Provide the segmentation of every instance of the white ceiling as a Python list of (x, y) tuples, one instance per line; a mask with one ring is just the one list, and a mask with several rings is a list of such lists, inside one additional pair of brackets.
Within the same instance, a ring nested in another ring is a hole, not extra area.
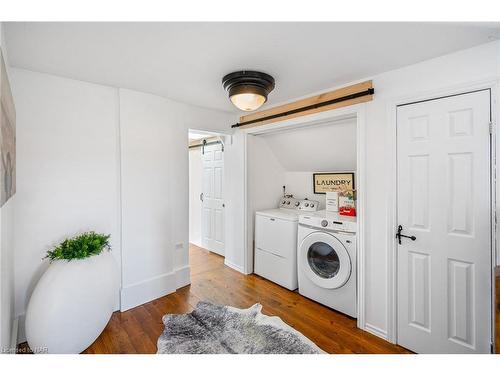
[(206, 107), (238, 112), (230, 103), (221, 85), (221, 79), (224, 74), (241, 69), (261, 70), (275, 76), (277, 89), (269, 96), (268, 106), (335, 86), (493, 40), (500, 37), (500, 24), (496, 23), (319, 23), (6, 23), (6, 36), (9, 59), (13, 66), (91, 82), (143, 91)]
[(205, 133), (198, 133), (189, 131), (188, 135), (188, 139), (191, 140), (198, 140), (209, 137), (210, 136)]

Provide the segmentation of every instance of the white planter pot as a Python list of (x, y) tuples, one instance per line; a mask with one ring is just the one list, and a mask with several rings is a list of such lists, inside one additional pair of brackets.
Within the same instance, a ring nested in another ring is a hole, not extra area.
[(107, 324), (113, 312), (118, 292), (118, 271), (115, 259), (109, 251), (103, 250), (102, 254), (79, 260), (57, 260), (51, 263), (49, 267), (40, 279), (33, 292), (27, 307), (25, 329), (28, 343), (31, 349), (53, 353), (80, 353), (96, 340)]

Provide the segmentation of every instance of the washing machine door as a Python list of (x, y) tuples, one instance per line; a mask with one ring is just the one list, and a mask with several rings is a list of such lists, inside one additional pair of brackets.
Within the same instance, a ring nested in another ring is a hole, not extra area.
[(310, 280), (320, 287), (328, 289), (334, 289), (342, 287), (348, 281), (351, 274), (352, 266), (350, 257), (345, 247), (334, 235), (324, 232), (317, 232), (312, 233), (305, 237), (300, 246), (298, 254), (298, 261), (300, 264), (300, 272), (304, 273)]

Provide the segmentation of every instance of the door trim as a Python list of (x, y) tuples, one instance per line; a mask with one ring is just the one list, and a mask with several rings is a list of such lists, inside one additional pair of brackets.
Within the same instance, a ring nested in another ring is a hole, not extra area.
[[(500, 85), (500, 79), (485, 80), (447, 87), (411, 96), (398, 97), (388, 101), (387, 109), (388, 119), (386, 131), (387, 146), (387, 160), (390, 167), (389, 186), (387, 193), (387, 230), (386, 237), (388, 246), (387, 269), (387, 296), (388, 300), (387, 321), (387, 340), (397, 345), (397, 241), (394, 234), (397, 223), (397, 108), (401, 106), (484, 90), (490, 90), (490, 116), (492, 124), (490, 161), (491, 169), (491, 197), (490, 195), (492, 233), (491, 264), (492, 268), (491, 285), (491, 301), (493, 301), (494, 293), (494, 280), (493, 269), (497, 261), (496, 253), (499, 252), (497, 244), (498, 229), (495, 224), (497, 185), (495, 179), (495, 165), (497, 122), (499, 115), (500, 108), (498, 100), (498, 96)], [(494, 304), (491, 303), (492, 318), (491, 327), (491, 339), (494, 344)]]

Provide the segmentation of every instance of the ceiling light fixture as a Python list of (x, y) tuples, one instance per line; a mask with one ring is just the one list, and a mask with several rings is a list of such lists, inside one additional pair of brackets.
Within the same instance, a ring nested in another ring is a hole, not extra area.
[(265, 73), (254, 71), (239, 71), (228, 74), (223, 77), (222, 82), (224, 89), (228, 91), (231, 102), (239, 109), (245, 111), (254, 111), (263, 105), (267, 100), (267, 96), (275, 88), (275, 81), (273, 77)]

